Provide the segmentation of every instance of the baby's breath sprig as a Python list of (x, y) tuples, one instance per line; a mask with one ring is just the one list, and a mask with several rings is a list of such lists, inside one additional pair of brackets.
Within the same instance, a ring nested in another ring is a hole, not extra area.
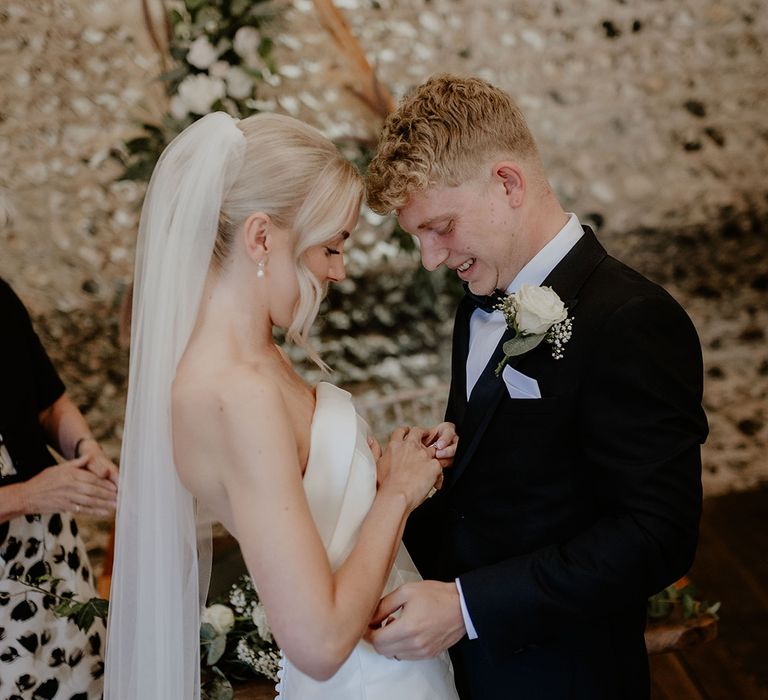
[(545, 336), (545, 341), (552, 346), (552, 357), (558, 360), (563, 358), (564, 354), (564, 346), (570, 341), (572, 334), (573, 317), (568, 317), (563, 321), (556, 324), (549, 330)]

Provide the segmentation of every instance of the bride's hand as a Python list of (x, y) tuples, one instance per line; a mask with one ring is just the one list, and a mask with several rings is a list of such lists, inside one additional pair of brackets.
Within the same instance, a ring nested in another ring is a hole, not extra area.
[(372, 435), (368, 435), (367, 442), (369, 447), (373, 455), (375, 461), (378, 462), (382, 455), (382, 449), (380, 444), (376, 438)]
[(424, 446), (425, 433), (424, 429), (403, 427), (394, 431), (387, 446), (377, 464), (380, 487), (380, 491), (389, 490), (405, 494), (410, 510), (418, 506), (426, 497), (442, 472), (439, 462), (435, 457), (435, 448)]

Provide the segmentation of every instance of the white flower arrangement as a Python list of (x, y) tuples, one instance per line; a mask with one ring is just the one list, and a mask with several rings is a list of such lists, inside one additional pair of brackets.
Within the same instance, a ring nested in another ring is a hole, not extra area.
[(272, 58), (272, 42), (267, 32), (269, 21), (273, 19), (275, 10), (271, 0), (169, 0), (168, 22), (171, 29), (169, 53), (175, 65), (160, 77), (165, 83), (169, 100), (168, 111), (159, 124), (143, 123), (144, 134), (125, 143), (125, 153), (119, 155), (126, 169), (120, 179), (148, 180), (161, 151), (180, 132), (195, 120), (214, 110), (225, 111), (237, 118), (243, 118), (260, 110), (259, 86), (276, 78), (277, 71)]
[(523, 284), (518, 292), (506, 296), (496, 307), (503, 312), (507, 326), (515, 332), (515, 336), (503, 344), (504, 357), (495, 370), (496, 376), (500, 375), (504, 366), (510, 358), (530, 351), (544, 341), (552, 346), (552, 358), (561, 360), (564, 356), (564, 346), (571, 340), (573, 319), (569, 315), (565, 304), (551, 287), (535, 286)]
[(202, 695), (205, 700), (222, 700), (232, 697), (231, 680), (242, 680), (255, 676), (263, 676), (277, 682), (280, 655), (269, 626), (265, 610), (259, 599), (250, 576), (244, 575), (232, 586), (226, 599), (213, 603), (201, 611), (201, 631)]

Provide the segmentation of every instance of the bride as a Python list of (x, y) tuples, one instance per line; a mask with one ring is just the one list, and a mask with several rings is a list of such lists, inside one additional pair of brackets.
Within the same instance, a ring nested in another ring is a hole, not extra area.
[(379, 656), (362, 638), (382, 594), (418, 576), (399, 540), (407, 517), (441, 477), (441, 459), (451, 457), (456, 447), (452, 424), (442, 424), (428, 433), (416, 428), (396, 430), (383, 453), (368, 437), (347, 393), (325, 382), (312, 389), (303, 382), (271, 335), (276, 326), (322, 367), (307, 338), (327, 285), (344, 279), (343, 248), (358, 216), (362, 187), (358, 174), (329, 141), (309, 126), (287, 116), (260, 114), (238, 122), (219, 112), (189, 126), (166, 150), (154, 172), (144, 204), (137, 255), (129, 389), (119, 491), (116, 553), (110, 604), (105, 687), (106, 700), (189, 700), (199, 697), (199, 609), (207, 588), (205, 545), (198, 543), (199, 512), (222, 522), (237, 539), (284, 656), (277, 690), (284, 700), (382, 700), (398, 693), (409, 700), (457, 698), (450, 664), (445, 656), (423, 661), (400, 661)]

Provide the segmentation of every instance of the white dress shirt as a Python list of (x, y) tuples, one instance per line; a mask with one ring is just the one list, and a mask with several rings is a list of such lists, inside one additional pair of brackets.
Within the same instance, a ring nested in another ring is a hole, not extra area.
[[(470, 318), (470, 331), (469, 346), (466, 367), (466, 393), (468, 401), (476, 383), (502, 337), (506, 329), (506, 322), (501, 311), (486, 312), (477, 308)], [(573, 247), (583, 234), (583, 229), (575, 214), (569, 213), (567, 223), (520, 271), (506, 289), (507, 294), (516, 293), (524, 284), (539, 286), (561, 261)], [(461, 610), (469, 640), (478, 637), (465, 602), (459, 578), (455, 580), (460, 599)]]
[[(571, 249), (584, 233), (576, 214), (570, 213), (566, 224), (520, 271), (506, 289), (507, 294), (516, 293), (524, 284), (539, 286)], [(470, 319), (470, 330), (469, 347), (466, 368), (466, 394), (468, 400), (475, 385), (506, 329), (505, 319), (501, 311), (486, 312), (478, 308), (473, 313)]]

